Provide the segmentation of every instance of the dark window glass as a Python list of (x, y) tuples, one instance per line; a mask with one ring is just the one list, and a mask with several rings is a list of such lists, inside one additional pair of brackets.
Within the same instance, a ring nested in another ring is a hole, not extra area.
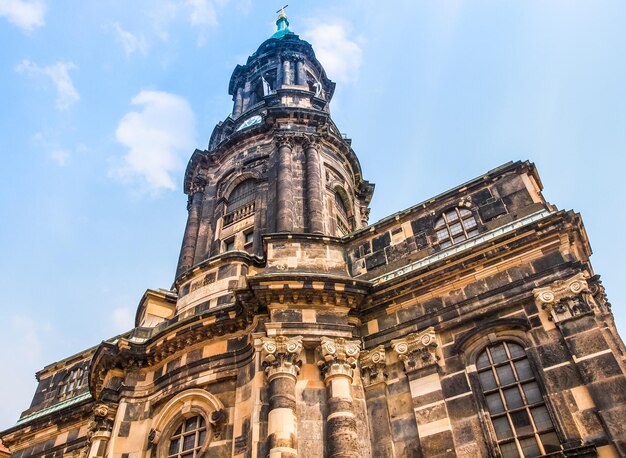
[(204, 418), (198, 415), (186, 419), (182, 421), (170, 438), (168, 449), (168, 458), (183, 458), (188, 457), (193, 458), (199, 456), (199, 452), (204, 444), (206, 437), (206, 426)]
[(517, 448), (517, 446), (515, 442), (508, 442), (510, 443), (502, 444), (501, 443), (500, 448), (502, 455), (503, 458), (519, 458), (519, 454)]
[(481, 384), (484, 390), (490, 390), (497, 387), (497, 383), (494, 376), (490, 368), (490, 370), (483, 372), (479, 374)]
[(511, 342), (499, 342), (489, 346), (479, 354), (476, 360), (479, 381), (491, 419), (502, 457), (532, 457), (560, 451), (561, 447), (539, 386), (535, 381), (535, 377), (523, 347)]
[(509, 364), (507, 364), (496, 368), (497, 373), (500, 385), (507, 385), (516, 381), (514, 377), (513, 372)]
[(520, 407), (524, 405), (524, 402), (520, 394), (517, 386), (504, 390), (504, 393), (507, 409), (511, 410)]
[(249, 203), (254, 201), (256, 192), (256, 186), (253, 180), (246, 180), (235, 187), (235, 188), (230, 194), (228, 198), (228, 211), (231, 212), (239, 208), (244, 206)]

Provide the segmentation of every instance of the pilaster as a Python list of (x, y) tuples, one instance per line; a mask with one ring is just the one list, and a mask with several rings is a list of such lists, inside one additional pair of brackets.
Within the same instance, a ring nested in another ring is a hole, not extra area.
[[(623, 366), (615, 357), (614, 338), (609, 337), (611, 344), (606, 337), (612, 332), (606, 328), (604, 320), (599, 320), (596, 316), (603, 316), (607, 313), (593, 296), (594, 289), (598, 297), (597, 287), (591, 288), (588, 282), (589, 276), (583, 271), (571, 277), (553, 282), (549, 286), (533, 289), (535, 301), (560, 332), (582, 381), (591, 396), (591, 400), (585, 404), (590, 415), (598, 415), (608, 437), (620, 454), (626, 456), (626, 431), (623, 425), (626, 418), (626, 374)], [(606, 300), (605, 296), (600, 299)]]
[(403, 361), (405, 372), (409, 381), (410, 392), (412, 397), (422, 456), (454, 456), (454, 444), (452, 432), (452, 428), (444, 398), (439, 372), (436, 334), (433, 326), (422, 331), (410, 334), (400, 339), (391, 340), (391, 345), (399, 360)]

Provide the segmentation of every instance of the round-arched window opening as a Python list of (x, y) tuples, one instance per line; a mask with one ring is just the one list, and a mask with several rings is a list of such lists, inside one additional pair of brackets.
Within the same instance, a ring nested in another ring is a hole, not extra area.
[(167, 458), (194, 458), (200, 456), (200, 452), (206, 440), (207, 432), (206, 421), (202, 415), (196, 415), (182, 420), (176, 428), (169, 439)]

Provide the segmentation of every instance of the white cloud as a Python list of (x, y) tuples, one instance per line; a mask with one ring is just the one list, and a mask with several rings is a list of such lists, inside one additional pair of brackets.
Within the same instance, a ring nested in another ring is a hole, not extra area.
[(156, 192), (164, 189), (175, 190), (176, 186), (172, 174), (182, 169), (181, 155), (190, 153), (195, 144), (195, 124), (193, 112), (185, 99), (169, 93), (157, 91), (142, 91), (130, 101), (134, 105), (141, 107), (141, 111), (133, 111), (125, 114), (119, 123), (116, 132), (116, 139), (129, 149), (123, 159), (123, 164), (113, 170), (114, 175), (128, 181), (139, 180), (143, 188), (151, 192)]
[(218, 24), (215, 6), (207, 0), (186, 0), (185, 4), (189, 11), (189, 22), (194, 26), (215, 26)]
[(70, 62), (58, 62), (52, 65), (46, 66), (40, 66), (35, 63), (28, 60), (24, 60), (16, 66), (16, 71), (32, 76), (43, 75), (50, 78), (56, 89), (57, 93), (56, 105), (58, 109), (62, 111), (66, 110), (74, 103), (78, 101), (80, 97), (74, 86), (69, 74), (69, 70), (76, 69), (76, 65)]
[(56, 150), (58, 151), (53, 151), (50, 155), (50, 156), (59, 166), (63, 167), (67, 162), (70, 156), (70, 153), (66, 151), (62, 150)]
[(113, 28), (116, 34), (117, 41), (121, 44), (124, 49), (125, 53), (127, 57), (136, 52), (143, 54), (147, 53), (147, 43), (143, 36), (135, 36), (130, 32), (123, 29), (118, 23), (114, 23)]
[(330, 79), (343, 83), (354, 81), (357, 79), (362, 57), (362, 51), (357, 40), (353, 40), (348, 37), (349, 28), (343, 24), (339, 23), (321, 23), (311, 21), (313, 25), (303, 34), (304, 38), (311, 42), (315, 50), (316, 55), (324, 67)]
[(43, 1), (37, 0), (33, 1), (15, 0), (0, 0), (0, 17), (4, 17), (9, 21), (25, 31), (31, 31), (44, 25), (44, 18), (46, 7)]
[(133, 311), (128, 308), (120, 307), (113, 310), (112, 317), (112, 323), (114, 328), (114, 332), (119, 333), (128, 331), (134, 327), (134, 315)]

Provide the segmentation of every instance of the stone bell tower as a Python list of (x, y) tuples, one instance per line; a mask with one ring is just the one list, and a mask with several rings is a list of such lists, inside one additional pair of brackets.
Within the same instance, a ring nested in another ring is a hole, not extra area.
[(329, 106), (336, 85), (327, 77), (310, 44), (291, 32), (286, 15), (282, 11), (277, 20), (277, 31), (250, 56), (245, 65), (236, 66), (230, 81), (229, 93), (233, 98), (233, 112), (215, 127), (207, 149), (194, 151), (186, 171), (184, 189), (189, 198), (189, 214), (177, 270), (177, 278), (199, 263), (231, 251), (243, 251), (257, 255), (263, 254), (262, 235), (270, 233), (307, 233), (340, 237), (367, 225), (369, 204), (374, 187), (363, 179), (359, 162), (347, 139), (342, 135), (330, 117)]

